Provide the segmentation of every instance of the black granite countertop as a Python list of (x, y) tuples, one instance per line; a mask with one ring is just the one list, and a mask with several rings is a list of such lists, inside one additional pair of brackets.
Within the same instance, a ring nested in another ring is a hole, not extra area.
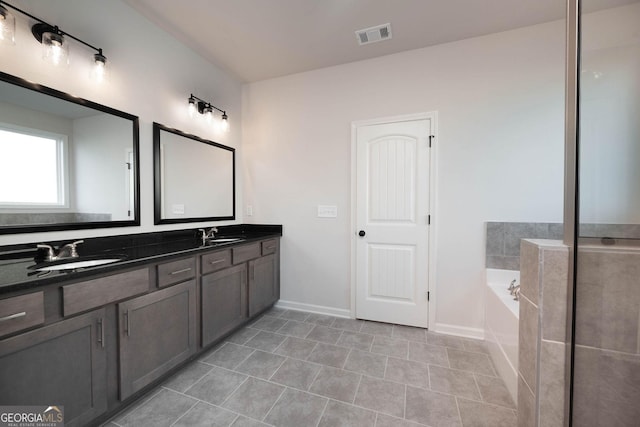
[[(241, 240), (203, 244), (198, 229), (183, 230), (102, 237), (84, 239), (84, 243), (78, 246), (79, 257), (72, 260), (111, 258), (121, 258), (120, 261), (98, 266), (68, 270), (43, 272), (35, 270), (41, 265), (48, 264), (43, 262), (43, 251), (37, 249), (35, 243), (4, 246), (0, 246), (0, 295), (56, 283), (95, 276), (148, 263), (237, 245), (270, 237), (282, 237), (282, 225), (265, 225), (243, 224), (217, 227), (216, 238), (240, 238)], [(71, 241), (40, 242), (58, 247)]]

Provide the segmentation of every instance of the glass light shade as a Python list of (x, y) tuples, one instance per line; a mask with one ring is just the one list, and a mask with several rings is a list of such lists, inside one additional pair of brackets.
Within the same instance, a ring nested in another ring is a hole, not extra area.
[(42, 34), (43, 59), (55, 66), (67, 66), (69, 62), (68, 45), (63, 36), (55, 33), (47, 32)]
[(189, 117), (192, 118), (194, 117), (197, 110), (196, 107), (195, 99), (191, 98), (189, 98), (188, 113)]
[(92, 79), (97, 83), (102, 83), (108, 80), (109, 69), (106, 57), (100, 53), (98, 53), (93, 55), (94, 61), (94, 65), (92, 66), (91, 75)]
[(229, 122), (226, 113), (224, 113), (220, 122), (220, 127), (221, 131), (226, 133), (227, 132), (229, 131)]
[(8, 11), (8, 10), (0, 5), (0, 43), (13, 44), (15, 43), (15, 18)]
[(204, 112), (205, 120), (206, 118), (207, 123), (211, 123), (213, 120), (213, 112), (211, 108), (206, 108)]

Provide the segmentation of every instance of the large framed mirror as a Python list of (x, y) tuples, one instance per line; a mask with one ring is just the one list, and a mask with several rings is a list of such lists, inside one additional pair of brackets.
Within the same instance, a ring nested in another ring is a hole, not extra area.
[(164, 224), (207, 221), (235, 220), (235, 149), (227, 146), (154, 123), (153, 128), (154, 150), (154, 216), (155, 224)]
[(94, 228), (136, 226), (140, 224), (139, 203), (139, 122), (136, 116), (0, 72), (0, 234), (8, 234)]

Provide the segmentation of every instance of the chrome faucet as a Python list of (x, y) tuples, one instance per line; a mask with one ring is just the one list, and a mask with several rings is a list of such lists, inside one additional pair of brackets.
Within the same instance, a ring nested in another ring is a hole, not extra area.
[(198, 229), (201, 233), (202, 244), (204, 245), (208, 242), (206, 240), (215, 239), (215, 235), (218, 231), (217, 227), (212, 227), (208, 232), (204, 229)]
[(84, 242), (84, 240), (80, 240), (70, 243), (66, 244), (62, 246), (56, 250), (53, 246), (45, 244), (37, 244), (37, 248), (47, 249), (45, 261), (53, 261), (70, 258), (76, 258), (79, 256), (77, 250), (77, 245), (78, 245)]
[(508, 288), (508, 292), (509, 290), (513, 296), (513, 292), (512, 292), (516, 285), (515, 285), (517, 280), (515, 279), (513, 279)]
[(517, 301), (519, 301), (520, 295), (520, 287), (518, 284), (518, 286), (514, 288), (514, 290), (512, 294), (514, 296), (514, 300)]

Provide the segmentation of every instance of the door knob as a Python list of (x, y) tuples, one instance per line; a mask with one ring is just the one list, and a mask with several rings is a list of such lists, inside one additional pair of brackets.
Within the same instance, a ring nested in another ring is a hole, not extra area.
[(358, 233), (358, 234), (360, 237), (364, 237), (366, 234), (367, 233), (363, 230), (360, 230)]

